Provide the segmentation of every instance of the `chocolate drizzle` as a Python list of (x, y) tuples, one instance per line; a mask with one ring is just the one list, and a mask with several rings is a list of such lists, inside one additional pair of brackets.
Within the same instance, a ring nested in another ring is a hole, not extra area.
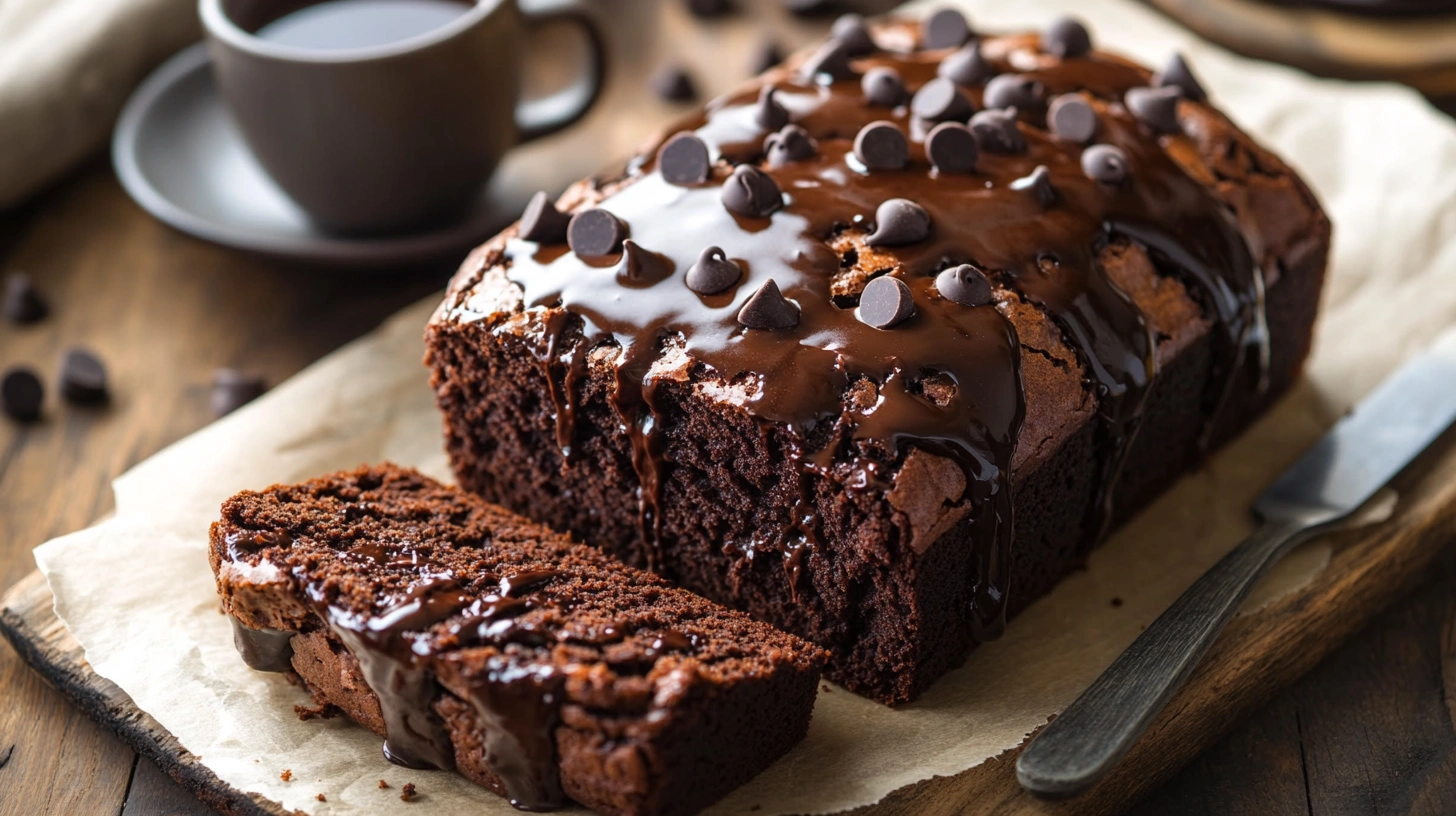
[(291, 640), (297, 633), (292, 631), (268, 629), (253, 629), (245, 626), (236, 618), (230, 616), (235, 648), (246, 664), (253, 670), (271, 672), (285, 672), (291, 670), (292, 649)]

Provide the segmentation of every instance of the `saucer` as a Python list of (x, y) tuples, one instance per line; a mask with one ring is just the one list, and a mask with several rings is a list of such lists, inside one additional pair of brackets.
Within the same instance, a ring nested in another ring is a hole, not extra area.
[(178, 53), (147, 78), (127, 102), (113, 135), (112, 154), (115, 169), (127, 193), (150, 214), (179, 230), (219, 244), (276, 258), (315, 264), (361, 268), (408, 266), (461, 257), (512, 219), (489, 207), (485, 189), (469, 212), (448, 225), (409, 233), (377, 237), (340, 236), (320, 230), (263, 170), (225, 110), (217, 90), (205, 45), (200, 43)]

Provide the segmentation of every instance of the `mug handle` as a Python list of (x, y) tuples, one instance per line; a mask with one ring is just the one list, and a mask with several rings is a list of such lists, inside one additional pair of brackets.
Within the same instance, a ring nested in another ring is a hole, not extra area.
[(524, 23), (528, 31), (549, 22), (564, 20), (576, 23), (586, 35), (592, 59), (586, 73), (569, 87), (540, 98), (522, 101), (517, 107), (515, 116), (520, 142), (524, 143), (555, 132), (573, 123), (587, 112), (598, 98), (604, 85), (607, 67), (604, 42), (598, 26), (579, 0), (533, 0), (529, 9), (521, 8)]

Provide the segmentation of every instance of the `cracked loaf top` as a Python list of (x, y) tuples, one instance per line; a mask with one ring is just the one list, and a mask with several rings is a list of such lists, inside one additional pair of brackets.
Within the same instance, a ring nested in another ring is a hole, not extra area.
[(559, 443), (570, 457), (573, 376), (607, 349), (616, 374), (613, 402), (633, 440), (645, 509), (652, 509), (656, 472), (654, 386), (665, 378), (690, 381), (704, 397), (794, 430), (803, 444), (785, 454), (850, 486), (888, 484), (916, 450), (955, 463), (964, 479), (941, 479), (967, 501), (984, 563), (976, 614), (987, 631), (1002, 625), (1012, 472), (1031, 467), (1089, 420), (1104, 423), (1106, 484), (1115, 476), (1158, 367), (1203, 333), (1214, 333), (1216, 387), (1229, 390), (1269, 359), (1262, 292), (1287, 267), (1325, 251), (1329, 226), (1312, 195), (1281, 161), (1256, 145), (1209, 105), (1195, 74), (1177, 54), (1157, 73), (1093, 48), (1085, 26), (1063, 19), (1039, 34), (981, 36), (955, 11), (941, 11), (921, 22), (893, 22), (870, 28), (854, 15), (838, 21), (831, 41), (718, 100), (632, 158), (616, 176), (579, 183), (554, 205), (539, 195), (518, 224), (474, 253), (457, 276), (434, 321), (479, 321), (529, 340), (566, 388), (552, 388)]

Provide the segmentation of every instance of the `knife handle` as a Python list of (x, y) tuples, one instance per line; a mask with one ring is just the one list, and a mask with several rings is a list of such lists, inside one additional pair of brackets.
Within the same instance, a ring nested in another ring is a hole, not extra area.
[(1017, 761), (1017, 776), (1022, 788), (1041, 798), (1060, 799), (1078, 795), (1096, 784), (1130, 749), (1199, 662), (1258, 578), (1288, 549), (1309, 537), (1316, 527), (1306, 521), (1268, 521), (1203, 575), (1140, 635), (1123, 654), (1025, 748)]

